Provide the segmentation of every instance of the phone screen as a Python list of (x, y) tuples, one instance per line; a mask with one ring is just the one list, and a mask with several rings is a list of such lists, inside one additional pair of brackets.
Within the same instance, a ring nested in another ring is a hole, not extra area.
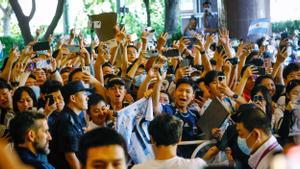
[(33, 45), (33, 51), (38, 51), (49, 50), (50, 48), (49, 42), (47, 41), (43, 42), (39, 42)]

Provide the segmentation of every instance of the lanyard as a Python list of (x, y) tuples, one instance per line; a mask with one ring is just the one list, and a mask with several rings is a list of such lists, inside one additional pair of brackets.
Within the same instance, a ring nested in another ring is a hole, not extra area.
[(279, 145), (277, 144), (279, 143), (275, 142), (267, 148), (260, 157), (260, 158), (255, 168), (256, 169), (260, 163), (263, 158), (277, 146)]

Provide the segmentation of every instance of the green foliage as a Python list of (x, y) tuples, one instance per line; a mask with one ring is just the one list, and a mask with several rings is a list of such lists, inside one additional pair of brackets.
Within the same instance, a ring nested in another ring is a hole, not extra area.
[(277, 33), (279, 32), (283, 32), (288, 31), (286, 32), (292, 33), (295, 29), (300, 30), (300, 20), (295, 20), (293, 21), (288, 21), (280, 22), (276, 22), (272, 23), (272, 31)]
[(24, 47), (24, 41), (22, 37), (23, 36), (19, 36), (15, 37), (0, 37), (0, 39), (1, 43), (5, 45), (5, 48), (3, 49), (4, 55), (4, 57), (8, 56), (10, 50), (15, 44), (19, 49), (23, 49)]
[(9, 54), (10, 49), (14, 46), (17, 46), (19, 49), (23, 49), (24, 47), (24, 41), (22, 37), (23, 36), (20, 36), (16, 37), (0, 37), (0, 40), (3, 45), (5, 45), (5, 48), (3, 50), (3, 59), (1, 60), (0, 61), (0, 66), (1, 68), (4, 60), (5, 57), (6, 58)]

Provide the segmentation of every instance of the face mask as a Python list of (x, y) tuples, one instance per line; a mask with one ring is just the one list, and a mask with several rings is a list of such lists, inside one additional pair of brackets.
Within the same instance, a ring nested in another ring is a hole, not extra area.
[(250, 155), (251, 151), (252, 153), (253, 148), (257, 143), (257, 139), (256, 142), (251, 146), (253, 147), (248, 147), (247, 142), (246, 142), (249, 137), (251, 136), (252, 132), (245, 138), (240, 138), (242, 137), (238, 136), (238, 141), (237, 139), (238, 145), (238, 146), (242, 152), (246, 154), (246, 155)]
[(239, 135), (237, 141), (239, 149), (245, 154), (247, 155), (251, 155), (250, 154), (251, 151), (247, 145), (246, 140), (245, 138), (241, 138)]
[(143, 82), (146, 77), (146, 75), (145, 74), (141, 74), (137, 76), (135, 76), (135, 86), (140, 86), (142, 82)]
[(204, 8), (204, 12), (207, 13), (211, 13), (211, 8)]

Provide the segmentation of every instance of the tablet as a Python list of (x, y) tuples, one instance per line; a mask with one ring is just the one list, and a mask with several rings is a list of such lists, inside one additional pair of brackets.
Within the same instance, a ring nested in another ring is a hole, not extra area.
[(205, 138), (207, 139), (211, 138), (211, 130), (214, 128), (220, 128), (229, 115), (229, 113), (226, 109), (222, 103), (219, 99), (213, 99), (210, 104), (204, 112), (203, 115), (199, 117), (198, 123), (201, 129), (205, 134)]

